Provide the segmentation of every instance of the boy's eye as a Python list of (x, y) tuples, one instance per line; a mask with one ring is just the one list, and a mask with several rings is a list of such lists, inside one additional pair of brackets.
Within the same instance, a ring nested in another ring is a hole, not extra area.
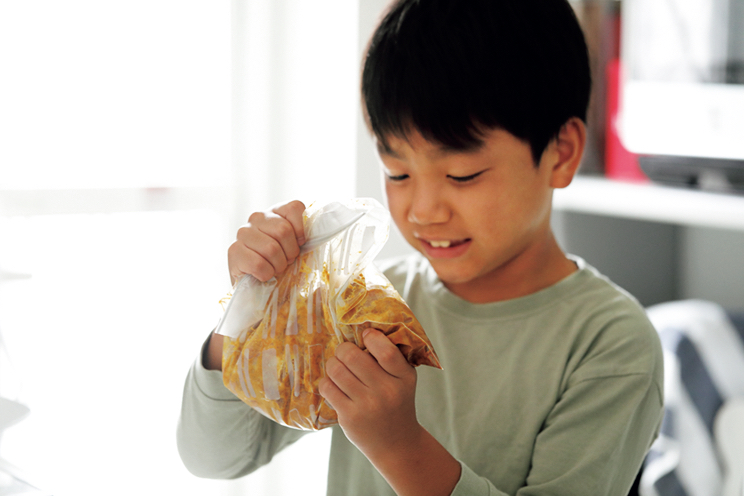
[(388, 180), (393, 181), (401, 181), (409, 177), (407, 174), (393, 175), (389, 175), (388, 173), (387, 178)]
[(456, 176), (448, 175), (447, 177), (455, 181), (456, 182), (466, 182), (470, 181), (474, 179), (486, 171), (484, 170), (474, 174), (466, 176)]

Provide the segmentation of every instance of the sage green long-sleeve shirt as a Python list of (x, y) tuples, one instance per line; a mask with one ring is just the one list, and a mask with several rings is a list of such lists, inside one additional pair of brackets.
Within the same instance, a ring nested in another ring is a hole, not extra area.
[[(658, 336), (637, 302), (577, 257), (578, 271), (551, 287), (523, 298), (487, 304), (471, 304), (448, 292), (425, 260), (416, 255), (380, 266), (415, 313), (434, 345), (444, 370), (419, 366), (416, 401), (418, 419), (462, 464), (462, 474), (452, 496), (519, 495), (626, 496), (646, 452), (658, 432), (662, 414), (662, 355)], [(198, 359), (187, 376), (177, 438), (181, 456), (187, 468), (199, 477), (230, 478), (242, 476), (269, 462), (273, 455), (307, 433), (273, 423), (234, 397), (223, 385), (220, 372), (205, 370)], [(361, 453), (345, 438), (340, 428), (334, 426), (328, 481), (328, 496), (395, 495), (387, 483)]]

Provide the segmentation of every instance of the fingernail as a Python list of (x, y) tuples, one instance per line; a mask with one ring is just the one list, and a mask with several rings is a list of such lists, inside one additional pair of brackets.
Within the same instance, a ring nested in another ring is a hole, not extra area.
[(364, 331), (363, 332), (362, 337), (365, 338), (366, 338), (366, 337), (371, 331), (371, 329), (369, 328)]
[(306, 241), (304, 235), (303, 237), (297, 238), (298, 245), (302, 246), (305, 242)]

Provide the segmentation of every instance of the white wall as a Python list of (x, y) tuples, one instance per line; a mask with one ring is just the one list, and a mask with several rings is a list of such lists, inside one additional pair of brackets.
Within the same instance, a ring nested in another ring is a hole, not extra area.
[(732, 310), (744, 311), (744, 232), (723, 229), (688, 227), (664, 223), (640, 221), (607, 216), (562, 212), (556, 212), (553, 225), (563, 249), (581, 256), (635, 296), (645, 305), (677, 299), (703, 299), (712, 301)]
[(711, 300), (733, 310), (744, 311), (744, 232), (707, 228), (686, 228), (681, 233), (680, 270), (680, 286), (679, 297), (684, 298), (699, 298)]

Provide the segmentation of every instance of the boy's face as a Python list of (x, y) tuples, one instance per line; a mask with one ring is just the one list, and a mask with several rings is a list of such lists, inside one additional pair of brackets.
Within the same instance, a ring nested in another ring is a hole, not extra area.
[(428, 259), (442, 281), (453, 293), (469, 301), (494, 301), (501, 298), (487, 294), (512, 284), (519, 286), (550, 259), (554, 262), (556, 245), (550, 230), (550, 217), (552, 196), (551, 177), (553, 168), (546, 161), (544, 154), (539, 167), (535, 166), (529, 145), (508, 132), (496, 129), (485, 133), (483, 146), (470, 151), (450, 150), (426, 140), (417, 132), (412, 132), (407, 139), (392, 137), (388, 139), (388, 150), (378, 146), (385, 176), (385, 186), (389, 208), (394, 221), (407, 241)]

